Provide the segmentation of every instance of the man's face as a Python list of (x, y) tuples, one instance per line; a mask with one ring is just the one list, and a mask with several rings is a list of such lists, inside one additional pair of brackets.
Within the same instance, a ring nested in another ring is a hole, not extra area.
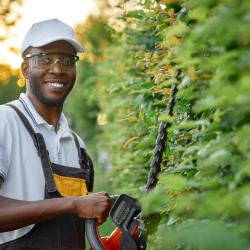
[[(47, 106), (62, 106), (68, 94), (70, 93), (74, 86), (76, 78), (76, 71), (64, 71), (62, 68), (60, 63), (58, 62), (54, 65), (53, 69), (43, 69), (37, 68), (32, 64), (32, 60), (28, 59), (29, 66), (28, 71), (27, 94), (31, 95)], [(56, 41), (45, 46), (37, 48), (33, 47), (29, 49), (29, 53), (33, 53), (48, 52), (52, 51), (55, 52), (62, 52), (70, 54), (75, 55), (75, 51), (72, 45), (65, 41)]]

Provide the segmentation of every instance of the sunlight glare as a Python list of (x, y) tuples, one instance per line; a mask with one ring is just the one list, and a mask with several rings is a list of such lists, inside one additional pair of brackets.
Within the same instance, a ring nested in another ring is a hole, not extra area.
[(24, 79), (20, 79), (17, 81), (17, 85), (20, 87), (23, 87), (25, 84), (25, 80)]

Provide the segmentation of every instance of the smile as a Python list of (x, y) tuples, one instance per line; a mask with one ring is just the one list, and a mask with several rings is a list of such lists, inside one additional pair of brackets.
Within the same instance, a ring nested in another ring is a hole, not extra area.
[(52, 83), (48, 82), (45, 84), (51, 86), (55, 88), (60, 88), (64, 87), (64, 84), (56, 83)]

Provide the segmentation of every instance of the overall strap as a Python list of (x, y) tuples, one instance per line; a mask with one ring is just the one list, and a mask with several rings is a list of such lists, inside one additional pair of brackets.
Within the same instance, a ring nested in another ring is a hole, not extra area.
[(77, 136), (73, 130), (71, 130), (72, 134), (74, 138), (75, 144), (78, 151), (79, 161), (81, 168), (87, 171), (88, 172), (88, 176), (89, 180), (87, 185), (89, 193), (93, 191), (94, 179), (94, 166), (92, 161), (90, 157), (84, 148), (80, 147), (80, 145)]
[(41, 133), (36, 133), (26, 117), (25, 116), (17, 107), (11, 104), (4, 104), (15, 110), (18, 115), (29, 133), (31, 136), (38, 151), (38, 155), (40, 156), (42, 166), (45, 178), (47, 188), (48, 192), (53, 192), (57, 191), (57, 190), (54, 179), (48, 152), (46, 148), (46, 145), (43, 137)]
[(89, 169), (89, 161), (88, 159), (86, 150), (83, 148), (81, 148), (77, 137), (74, 131), (72, 129), (71, 131), (74, 138), (75, 144), (78, 152), (79, 162), (81, 166), (82, 169)]

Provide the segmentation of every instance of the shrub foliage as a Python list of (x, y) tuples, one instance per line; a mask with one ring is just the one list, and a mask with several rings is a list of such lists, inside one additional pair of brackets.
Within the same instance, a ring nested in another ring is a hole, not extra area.
[[(101, 147), (107, 149), (112, 167), (109, 173), (109, 177), (117, 191), (139, 197), (146, 214), (158, 210), (162, 214), (161, 224), (158, 229), (156, 240), (149, 245), (149, 249), (169, 249), (236, 250), (249, 248), (250, 189), (249, 185), (250, 175), (249, 163), (250, 159), (250, 124), (250, 2), (246, 0), (163, 0), (159, 1), (145, 0), (139, 3), (140, 8), (125, 14), (119, 18), (126, 26), (120, 33), (107, 26), (111, 38), (100, 48), (102, 55), (95, 65), (95, 73), (92, 79), (92, 91), (88, 92), (88, 99), (98, 102), (99, 109), (100, 135)], [(172, 126), (168, 130), (168, 137), (158, 184), (149, 195), (144, 196), (144, 192), (160, 120), (171, 122)], [(179, 85), (173, 117), (164, 116), (168, 102), (171, 86), (174, 82)], [(182, 70), (180, 82), (173, 77), (177, 69)], [(85, 84), (79, 80), (79, 85)]]

